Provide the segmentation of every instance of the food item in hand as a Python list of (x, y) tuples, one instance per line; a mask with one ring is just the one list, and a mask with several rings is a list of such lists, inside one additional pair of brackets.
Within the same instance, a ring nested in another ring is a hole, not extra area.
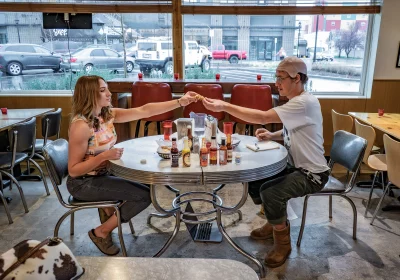
[(206, 98), (205, 97), (199, 94), (198, 93), (195, 97), (197, 101), (202, 101)]

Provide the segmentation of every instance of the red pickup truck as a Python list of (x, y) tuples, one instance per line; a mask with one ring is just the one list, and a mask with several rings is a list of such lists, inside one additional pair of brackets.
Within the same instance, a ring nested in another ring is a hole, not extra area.
[(246, 51), (232, 50), (226, 50), (224, 45), (220, 45), (215, 48), (217, 49), (212, 51), (212, 58), (215, 60), (221, 59), (224, 60), (228, 60), (229, 62), (234, 64), (241, 60), (247, 59), (247, 56)]

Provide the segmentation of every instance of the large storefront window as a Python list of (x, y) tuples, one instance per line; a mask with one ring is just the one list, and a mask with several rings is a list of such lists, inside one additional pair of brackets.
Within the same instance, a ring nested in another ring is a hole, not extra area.
[(308, 66), (309, 80), (307, 87), (309, 91), (321, 93), (350, 94), (358, 95), (361, 90), (361, 84), (366, 46), (366, 41), (368, 29), (368, 15), (323, 15), (297, 16), (293, 15), (269, 16), (250, 16), (242, 15), (238, 16), (212, 15), (184, 15), (184, 34), (185, 40), (194, 40), (203, 48), (202, 52), (209, 55), (211, 73), (219, 72), (223, 80), (246, 81), (256, 80), (257, 74), (261, 74), (264, 81), (274, 82), (275, 70), (280, 60), (289, 56), (297, 56), (302, 58)]

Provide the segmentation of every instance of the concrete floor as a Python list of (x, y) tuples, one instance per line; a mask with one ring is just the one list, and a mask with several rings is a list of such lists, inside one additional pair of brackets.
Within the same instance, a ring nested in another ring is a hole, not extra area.
[[(400, 279), (400, 212), (381, 212), (372, 227), (369, 223), (372, 213), (375, 208), (382, 191), (377, 189), (373, 197), (372, 206), (368, 218), (364, 218), (365, 204), (368, 193), (367, 189), (354, 188), (349, 196), (356, 203), (358, 215), (358, 241), (352, 240), (352, 214), (350, 205), (343, 199), (333, 198), (333, 221), (328, 220), (328, 198), (318, 197), (310, 198), (306, 226), (301, 247), (295, 247), (301, 221), (303, 198), (292, 199), (289, 204), (289, 213), (291, 221), (292, 252), (288, 261), (281, 267), (274, 269), (267, 269), (267, 279)], [(53, 190), (50, 196), (46, 196), (42, 182), (24, 182), (22, 184), (30, 211), (25, 215), (17, 189), (5, 189), (5, 195), (13, 197), (13, 201), (9, 205), (15, 223), (9, 225), (3, 207), (0, 205), (0, 253), (3, 253), (22, 240), (29, 239), (42, 240), (51, 235), (58, 219), (66, 210), (59, 203)], [(124, 237), (129, 257), (150, 257), (160, 249), (171, 233), (174, 225), (174, 218), (153, 219), (152, 226), (146, 225), (146, 217), (155, 209), (151, 206), (132, 220), (136, 231), (135, 236), (130, 235), (128, 226), (124, 224)], [(238, 253), (225, 241), (219, 244), (194, 243), (182, 223), (179, 234), (162, 257), (187, 258), (227, 258), (241, 261), (256, 270), (256, 266), (252, 262)], [(272, 241), (254, 241), (249, 238), (249, 232), (266, 221), (257, 215), (259, 208), (249, 198), (242, 209), (244, 221), (236, 222), (237, 215), (225, 216), (223, 220), (228, 233), (239, 245), (262, 261), (266, 253), (272, 247)], [(75, 236), (69, 236), (69, 219), (66, 220), (60, 230), (60, 236), (76, 256), (103, 256), (101, 252), (93, 245), (88, 237), (87, 232), (99, 224), (97, 210), (85, 210), (75, 213)], [(235, 204), (241, 195), (241, 188), (239, 184), (225, 186), (220, 195), (229, 206)], [(169, 191), (160, 186), (159, 193), (163, 205), (168, 206), (168, 201), (174, 197)], [(205, 187), (186, 187), (181, 190), (204, 190), (214, 186)], [(398, 204), (397, 200), (388, 197), (384, 203)], [(199, 210), (208, 209), (203, 205), (194, 204), (194, 209)], [(112, 237), (117, 241), (117, 234), (115, 230)], [(63, 193), (67, 194), (65, 185), (62, 185)], [(369, 178), (369, 175), (362, 175), (362, 179)], [(396, 196), (400, 195), (400, 191), (395, 190)]]

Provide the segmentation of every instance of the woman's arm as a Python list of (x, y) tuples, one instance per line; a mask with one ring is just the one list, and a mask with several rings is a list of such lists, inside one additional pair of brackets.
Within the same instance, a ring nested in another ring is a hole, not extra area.
[(146, 104), (140, 107), (128, 109), (114, 108), (112, 109), (114, 116), (114, 123), (120, 123), (132, 121), (140, 119), (147, 118), (151, 116), (161, 114), (175, 109), (181, 107), (186, 106), (193, 102), (198, 101), (195, 97), (197, 94), (194, 92), (189, 91), (183, 96), (180, 99), (163, 102), (151, 103)]
[(90, 129), (87, 123), (79, 120), (70, 124), (69, 139), (68, 168), (69, 174), (71, 177), (75, 177), (84, 175), (93, 170), (105, 161), (107, 160), (121, 158), (117, 156), (120, 152), (122, 156), (122, 149), (112, 149), (101, 153), (96, 156), (92, 157), (85, 161), (83, 161), (85, 155), (88, 147), (88, 141), (91, 136)]

